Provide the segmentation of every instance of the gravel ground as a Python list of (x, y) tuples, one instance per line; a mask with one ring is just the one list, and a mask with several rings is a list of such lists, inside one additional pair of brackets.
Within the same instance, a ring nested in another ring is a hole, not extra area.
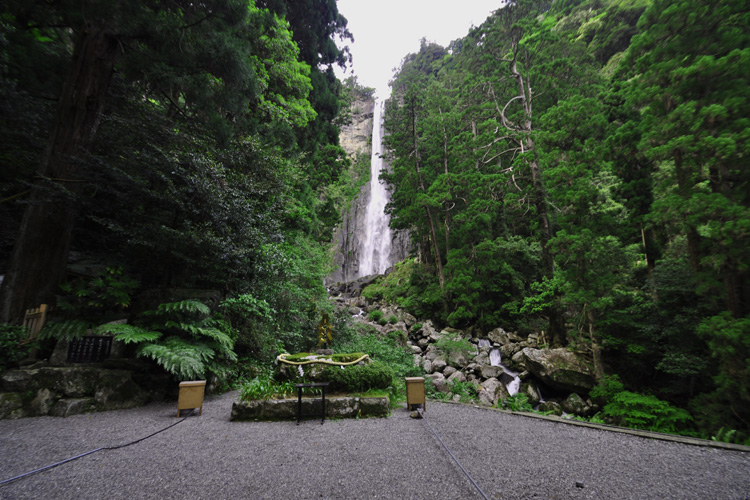
[[(390, 418), (328, 421), (307, 420), (298, 426), (293, 422), (229, 422), (229, 414), (236, 392), (207, 398), (202, 417), (192, 417), (142, 442), (115, 450), (104, 450), (56, 467), (0, 486), (0, 499), (159, 499), (188, 498), (205, 499), (479, 499), (483, 498), (444, 450), (424, 420), (411, 419), (405, 409), (395, 410)], [(536, 419), (467, 406), (427, 402), (427, 420), (490, 499), (750, 499), (750, 453), (681, 444)], [(176, 403), (162, 403), (134, 409), (58, 418), (45, 417), (0, 421), (0, 481), (100, 447), (123, 444), (151, 434), (175, 422)]]

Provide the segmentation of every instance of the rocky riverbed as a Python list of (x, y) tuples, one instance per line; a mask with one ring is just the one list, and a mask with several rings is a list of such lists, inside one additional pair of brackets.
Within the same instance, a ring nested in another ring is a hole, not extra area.
[[(487, 332), (458, 330), (451, 328), (437, 328), (431, 320), (421, 321), (397, 307), (367, 300), (360, 292), (374, 280), (374, 276), (330, 286), (329, 290), (338, 310), (347, 312), (357, 321), (366, 323), (382, 334), (389, 334), (399, 338), (413, 352), (415, 365), (421, 366), (437, 391), (446, 394), (446, 399), (459, 399), (460, 395), (452, 393), (457, 384), (473, 384), (478, 402), (483, 405), (492, 406), (518, 392), (525, 394), (530, 404), (543, 411), (551, 411), (560, 416), (564, 413), (590, 417), (600, 409), (587, 397), (595, 382), (592, 366), (584, 353), (576, 353), (564, 348), (553, 349), (545, 347), (543, 335), (533, 333), (524, 337), (499, 327)], [(465, 349), (445, 349), (445, 339), (463, 345)], [(373, 311), (380, 311), (381, 321), (374, 321), (369, 317)]]

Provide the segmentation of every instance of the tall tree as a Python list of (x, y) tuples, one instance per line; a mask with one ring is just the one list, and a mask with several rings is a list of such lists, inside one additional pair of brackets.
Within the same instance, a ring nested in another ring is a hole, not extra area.
[(645, 12), (638, 24), (641, 33), (634, 38), (618, 77), (623, 80), (629, 108), (638, 111), (636, 123), (642, 135), (638, 147), (644, 156), (655, 163), (655, 194), (650, 216), (652, 222), (672, 232), (670, 250), (678, 255), (681, 240), (685, 242), (687, 259), (695, 279), (694, 286), (705, 307), (715, 315), (704, 320), (698, 329), (720, 363), (716, 391), (703, 405), (713, 407), (718, 401), (722, 410), (702, 417), (714, 423), (715, 431), (721, 424), (750, 430), (750, 400), (746, 389), (750, 372), (747, 366), (750, 304), (750, 255), (747, 251), (750, 220), (750, 176), (744, 162), (750, 152), (750, 87), (750, 12), (745, 2), (738, 0), (723, 2), (709, 0), (668, 2), (657, 0)]
[[(5, 16), (22, 29), (53, 32), (59, 37), (69, 37), (73, 48), (47, 145), (41, 161), (0, 294), (0, 320), (18, 319), (28, 305), (51, 301), (65, 272), (72, 230), (76, 217), (76, 198), (83, 184), (80, 167), (96, 134), (115, 70), (138, 85), (144, 94), (155, 102), (167, 103), (174, 114), (211, 126), (218, 136), (236, 123), (248, 123), (247, 117), (265, 112), (280, 111), (298, 125), (308, 120), (312, 113), (303, 101), (306, 95), (304, 67), (292, 68), (291, 74), (303, 73), (300, 80), (273, 81), (274, 59), (291, 40), (275, 34), (274, 28), (285, 27), (243, 0), (216, 0), (197, 4), (190, 2), (173, 2), (166, 6), (133, 1), (111, 2), (91, 0), (78, 4), (28, 4), (24, 2), (7, 2), (4, 7)], [(249, 27), (268, 27), (265, 40), (278, 39), (282, 42), (268, 45), (266, 55), (269, 66), (263, 66), (262, 51), (250, 44)], [(280, 85), (296, 89), (286, 93), (291, 99), (287, 102), (264, 92)], [(249, 24), (248, 15), (255, 13), (266, 21)]]

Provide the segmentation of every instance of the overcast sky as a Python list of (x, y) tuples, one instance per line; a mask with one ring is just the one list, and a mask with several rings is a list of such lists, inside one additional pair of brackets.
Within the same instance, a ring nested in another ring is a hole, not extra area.
[[(353, 57), (353, 72), (361, 85), (376, 88), (379, 98), (387, 97), (390, 91), (388, 82), (405, 55), (418, 52), (420, 39), (424, 37), (445, 47), (452, 41), (466, 35), (471, 26), (481, 25), (491, 12), (501, 7), (502, 0), (338, 0), (338, 10), (348, 21), (348, 28), (356, 40), (349, 44)], [(353, 75), (351, 67), (345, 74), (336, 68), (340, 79)]]

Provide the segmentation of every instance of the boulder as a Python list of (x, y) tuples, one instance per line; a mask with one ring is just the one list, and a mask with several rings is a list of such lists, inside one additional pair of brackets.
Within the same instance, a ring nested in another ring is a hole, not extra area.
[(429, 338), (433, 336), (433, 335), (437, 333), (433, 325), (431, 320), (428, 320), (423, 323), (421, 328), (418, 332), (419, 336), (423, 338)]
[(23, 399), (20, 393), (14, 392), (10, 392), (8, 393), (0, 393), (0, 419), (14, 419), (26, 416), (23, 407)]
[(417, 345), (411, 345), (409, 346), (413, 354), (420, 355), (421, 355), (422, 351), (421, 347)]
[[(329, 416), (334, 416), (341, 418), (351, 418), (356, 416), (359, 409), (357, 405), (359, 398), (347, 397), (340, 397), (338, 398), (327, 399), (326, 406), (326, 414)], [(303, 408), (303, 415), (320, 414), (320, 402), (318, 401), (308, 400), (310, 408), (305, 412)]]
[(521, 384), (520, 392), (524, 393), (528, 397), (528, 401), (533, 407), (540, 403), (541, 398), (535, 384), (527, 382)]
[(446, 366), (442, 371), (442, 372), (445, 377), (449, 377), (458, 371), (457, 369), (451, 366)]
[(504, 371), (501, 366), (481, 366), (480, 369), (481, 376), (486, 379), (493, 378), (497, 378), (501, 377)]
[(487, 351), (483, 351), (478, 354), (478, 355), (474, 357), (473, 362), (481, 366), (489, 366), (490, 362), (489, 355)]
[(527, 347), (521, 351), (524, 361), (524, 367), (545, 384), (557, 390), (569, 392), (587, 392), (594, 387), (595, 383), (592, 367), (565, 348), (550, 349), (536, 349)]
[(513, 332), (507, 332), (501, 328), (498, 327), (487, 334), (487, 337), (492, 341), (498, 343), (496, 344), (504, 345), (515, 342), (518, 342), (522, 340), (517, 333)]
[(469, 360), (465, 352), (459, 351), (453, 351), (448, 354), (447, 359), (448, 363), (454, 367), (463, 368), (469, 364)]
[(87, 413), (95, 410), (95, 401), (91, 398), (73, 398), (69, 399), (62, 399), (58, 400), (50, 411), (50, 415), (60, 417), (66, 417), (79, 414)]
[(585, 416), (585, 415), (589, 409), (585, 401), (577, 393), (572, 393), (564, 400), (560, 404), (564, 412), (570, 413), (581, 416)]
[(511, 360), (510, 366), (513, 368), (518, 369), (522, 371), (527, 371), (526, 363), (526, 359), (523, 352), (519, 352), (511, 356), (507, 356), (503, 354), (504, 359), (510, 358)]
[(366, 417), (387, 417), (390, 413), (390, 408), (389, 399), (385, 397), (380, 398), (374, 397), (365, 397), (359, 399), (359, 415)]
[(499, 399), (507, 399), (509, 395), (504, 384), (494, 377), (483, 381), (478, 395), (480, 403), (492, 406), (496, 405)]
[[(88, 367), (82, 366), (72, 366), (68, 367), (48, 367), (40, 369), (40, 379), (45, 387), (49, 387), (56, 392), (68, 397), (76, 398), (85, 396), (93, 393), (98, 383), (99, 373), (103, 371)], [(123, 372), (123, 370), (112, 370), (114, 371)]]
[(441, 359), (442, 358), (438, 358), (433, 361), (432, 362), (432, 368), (433, 372), (441, 372), (448, 366), (445, 360)]
[(439, 373), (432, 373), (425, 376), (431, 380), (437, 391), (445, 393), (449, 392), (446, 380), (443, 374), (438, 372)]
[(455, 381), (460, 382), (462, 383), (467, 381), (466, 376), (460, 371), (454, 371), (447, 379), (449, 386), (451, 382)]
[(440, 357), (440, 352), (432, 345), (431, 345), (426, 348), (424, 358), (433, 361), (439, 357)]
[(561, 416), (563, 412), (561, 406), (557, 403), (553, 401), (546, 401), (539, 404), (539, 412), (553, 412), (556, 416)]
[(408, 313), (402, 313), (402, 317), (404, 322), (407, 327), (407, 328), (411, 328), (415, 323), (416, 325), (416, 318), (410, 314)]
[(2, 374), (0, 378), (0, 390), (7, 392), (15, 392), (24, 393), (37, 390), (39, 385), (37, 379), (40, 370), (11, 370)]
[(34, 415), (47, 416), (58, 398), (56, 396), (49, 388), (43, 388), (38, 390), (35, 397), (30, 404), (31, 410)]
[(539, 334), (537, 333), (530, 333), (527, 339), (527, 342), (530, 347), (536, 347), (538, 344), (539, 338)]
[(130, 408), (142, 405), (149, 401), (149, 396), (147, 392), (138, 386), (133, 380), (130, 372), (123, 370), (108, 370), (100, 375), (94, 395), (97, 406), (104, 410)]
[(426, 374), (427, 373), (431, 373), (435, 370), (433, 370), (432, 361), (429, 361), (431, 360), (425, 358), (422, 362), (422, 366)]
[(467, 365), (467, 366), (463, 368), (463, 371), (468, 374), (475, 374), (479, 375), (481, 373), (480, 371), (481, 367), (477, 364), (472, 362)]

